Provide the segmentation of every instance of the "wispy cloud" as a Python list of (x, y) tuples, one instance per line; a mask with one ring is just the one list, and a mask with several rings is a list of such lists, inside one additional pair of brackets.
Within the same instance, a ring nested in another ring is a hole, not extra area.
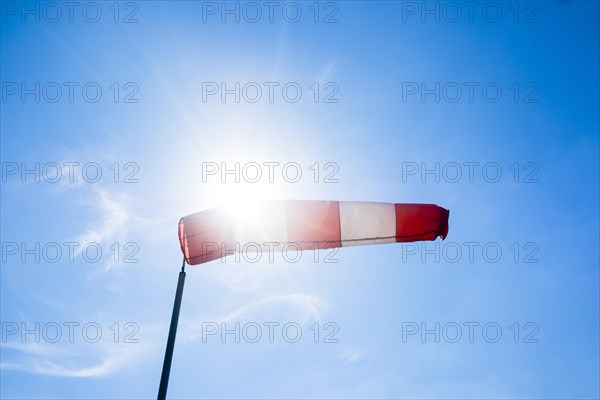
[(341, 353), (340, 358), (349, 363), (354, 363), (360, 361), (364, 359), (366, 355), (368, 350), (372, 346), (362, 347), (354, 345), (347, 348)]
[(296, 308), (303, 320), (307, 320), (311, 318), (320, 319), (324, 313), (325, 305), (323, 300), (316, 296), (299, 293), (285, 293), (281, 294), (271, 295), (253, 303), (241, 307), (226, 315), (216, 318), (217, 322), (229, 322), (238, 320), (256, 312), (257, 310), (268, 308), (278, 304), (290, 305)]
[(46, 343), (26, 342), (13, 342), (7, 341), (1, 344), (0, 343), (0, 348), (5, 349), (14, 350), (23, 353), (30, 354), (38, 356), (50, 356), (54, 355), (58, 353), (58, 349), (54, 346), (50, 346)]
[(94, 213), (93, 218), (84, 231), (70, 240), (80, 244), (77, 249), (76, 256), (80, 256), (85, 244), (96, 243), (106, 252), (106, 262), (103, 270), (105, 271), (121, 264), (123, 260), (113, 261), (114, 257), (108, 250), (112, 244), (117, 243), (121, 248), (129, 241), (132, 234), (142, 232), (152, 225), (153, 221), (142, 217), (133, 211), (135, 207), (135, 199), (128, 194), (99, 187), (94, 187), (88, 202)]
[(327, 311), (327, 302), (317, 296), (301, 293), (280, 293), (267, 295), (259, 300), (242, 306), (229, 312), (219, 315), (198, 316), (194, 318), (182, 322), (179, 336), (182, 342), (191, 342), (197, 340), (201, 335), (201, 330), (202, 322), (229, 323), (252, 319), (257, 319), (260, 312), (263, 315), (273, 315), (279, 305), (285, 308), (286, 321), (292, 320), (302, 325), (306, 325), (309, 321), (321, 319)]
[(85, 232), (76, 238), (77, 242), (88, 243), (92, 242), (101, 243), (110, 241), (118, 232), (123, 232), (128, 229), (128, 225), (133, 219), (140, 219), (133, 215), (130, 210), (130, 206), (132, 198), (126, 194), (113, 192), (100, 188), (94, 188), (93, 191), (92, 205), (98, 210), (99, 217), (96, 221), (89, 225)]
[[(94, 344), (77, 344), (67, 343), (61, 344), (39, 343), (4, 343), (0, 346), (4, 349), (3, 359), (12, 359), (0, 363), (0, 369), (20, 371), (35, 374), (64, 377), (98, 377), (111, 374), (119, 371), (134, 364), (143, 362), (144, 354), (149, 354), (147, 346), (140, 343), (113, 343), (107, 341)], [(15, 350), (16, 354), (9, 356), (6, 350)]]
[(0, 369), (15, 370), (30, 373), (62, 377), (96, 377), (106, 375), (115, 371), (118, 365), (113, 358), (108, 358), (103, 360), (97, 365), (90, 367), (66, 367), (51, 361), (43, 359), (30, 359), (26, 362), (8, 363), (0, 363)]
[(325, 64), (315, 79), (315, 81), (321, 84), (331, 81), (337, 70), (337, 57), (331, 57)]

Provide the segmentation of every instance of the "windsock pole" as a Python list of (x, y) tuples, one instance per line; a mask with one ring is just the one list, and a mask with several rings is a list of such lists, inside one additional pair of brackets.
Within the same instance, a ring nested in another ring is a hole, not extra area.
[(167, 388), (169, 379), (172, 360), (180, 310), (186, 274), (185, 271), (185, 257), (179, 274), (170, 327), (167, 342), (158, 395), (158, 400), (162, 400), (166, 399)]

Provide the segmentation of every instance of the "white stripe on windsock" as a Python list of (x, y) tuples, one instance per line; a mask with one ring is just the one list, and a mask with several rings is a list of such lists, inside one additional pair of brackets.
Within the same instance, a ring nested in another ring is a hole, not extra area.
[(386, 203), (362, 202), (342, 202), (339, 203), (341, 236), (342, 246), (345, 247), (358, 245), (373, 244), (395, 243), (396, 227), (396, 214), (394, 204)]

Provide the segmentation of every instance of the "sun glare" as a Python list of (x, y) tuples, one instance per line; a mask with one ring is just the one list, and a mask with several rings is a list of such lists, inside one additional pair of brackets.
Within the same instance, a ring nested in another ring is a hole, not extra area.
[(224, 207), (228, 216), (232, 218), (239, 223), (251, 223), (256, 222), (260, 215), (261, 201), (257, 199), (247, 198), (235, 198), (228, 201), (224, 202)]
[(254, 224), (264, 219), (269, 210), (265, 202), (269, 200), (273, 200), (278, 198), (277, 193), (268, 185), (246, 184), (238, 184), (236, 185), (224, 185), (219, 192), (220, 199), (217, 200), (218, 204), (224, 208), (228, 216), (234, 219), (237, 223), (245, 225)]

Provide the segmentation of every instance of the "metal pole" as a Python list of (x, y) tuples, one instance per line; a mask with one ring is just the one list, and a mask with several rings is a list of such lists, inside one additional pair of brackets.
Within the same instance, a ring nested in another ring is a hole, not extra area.
[(186, 275), (184, 268), (185, 266), (185, 258), (184, 256), (183, 264), (179, 275), (171, 321), (163, 366), (157, 400), (162, 400), (166, 399), (167, 389), (171, 366), (177, 328), (185, 279)]

